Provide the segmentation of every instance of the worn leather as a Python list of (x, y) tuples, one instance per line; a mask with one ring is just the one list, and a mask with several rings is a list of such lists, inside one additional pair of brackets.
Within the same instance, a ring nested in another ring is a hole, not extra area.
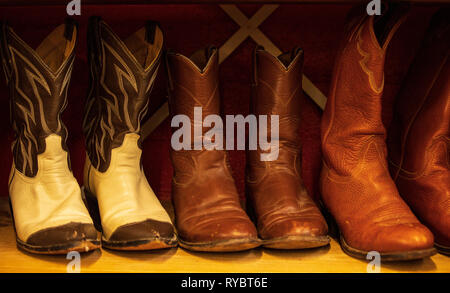
[(386, 146), (386, 129), (382, 122), (382, 97), (384, 82), (384, 64), (387, 46), (405, 16), (402, 10), (396, 10), (376, 18), (383, 21), (385, 30), (378, 28), (379, 33), (375, 34), (374, 27), (375, 17), (366, 15), (365, 11), (358, 12), (352, 11), (338, 52), (332, 79), (331, 89), (322, 121), (322, 136), (323, 166), (321, 174), (320, 185), (323, 202), (334, 218), (346, 243), (351, 247), (363, 251), (400, 252), (432, 248), (433, 236), (429, 230), (420, 223), (400, 196), (388, 170)]
[(401, 195), (421, 221), (432, 231), (435, 237), (435, 242), (441, 245), (450, 247), (450, 102), (450, 62), (449, 58), (450, 46), (450, 9), (441, 9), (433, 18), (422, 45), (411, 66), (398, 95), (392, 125), (390, 129), (388, 142), (391, 173)]
[[(268, 125), (270, 125), (270, 115), (279, 115), (279, 145), (278, 158), (271, 161), (261, 161), (261, 154), (266, 152), (260, 149), (247, 151), (247, 186), (249, 198), (254, 208), (257, 218), (259, 236), (266, 240), (291, 236), (327, 236), (327, 225), (318, 208), (308, 194), (301, 177), (301, 159), (300, 122), (301, 101), (304, 97), (302, 87), (303, 50), (297, 48), (278, 57), (275, 57), (260, 47), (255, 50), (253, 95), (251, 105), (251, 115), (268, 115)], [(268, 141), (274, 139), (271, 135), (270, 127), (268, 127)]]
[[(159, 236), (167, 238), (172, 238), (174, 233), (170, 218), (151, 188), (141, 167), (140, 160), (142, 151), (138, 146), (139, 135), (133, 133), (125, 134), (124, 141), (120, 147), (112, 149), (110, 165), (106, 172), (101, 172), (92, 166), (88, 158), (85, 163), (84, 176), (84, 186), (97, 197), (101, 219), (103, 239), (116, 241), (144, 239)], [(151, 220), (154, 224), (148, 223), (142, 223)]]
[(84, 125), (87, 155), (84, 171), (84, 184), (88, 191), (97, 198), (104, 240), (129, 242), (140, 240), (162, 238), (170, 239), (175, 237), (170, 217), (160, 203), (149, 184), (141, 166), (141, 122), (148, 108), (149, 97), (160, 62), (163, 46), (163, 36), (159, 26), (151, 22), (123, 41), (118, 37), (104, 21), (96, 17), (90, 19), (88, 31), (89, 52), (91, 73), (91, 87), (86, 105)]
[[(13, 163), (9, 181), (9, 191), (17, 237), (23, 242), (36, 245), (60, 244), (74, 239), (64, 237), (64, 234), (81, 236), (84, 231), (85, 239), (96, 239), (96, 233), (90, 216), (81, 198), (81, 193), (79, 185), (68, 167), (67, 160), (68, 153), (61, 148), (62, 138), (55, 134), (51, 134), (45, 140), (46, 148), (44, 153), (37, 155), (38, 173), (33, 177), (29, 177), (18, 170)], [(77, 229), (78, 227), (73, 227), (72, 233), (65, 233), (61, 235), (59, 227), (70, 223), (89, 224), (90, 232)], [(41, 232), (52, 228), (58, 228), (52, 238), (39, 238)]]
[[(1, 37), (3, 62), (6, 75), (10, 90), (10, 110), (12, 126), (16, 136), (12, 149), (15, 167), (21, 172), (30, 177), (34, 176), (38, 173), (37, 155), (45, 152), (45, 138), (49, 135), (54, 133), (62, 137), (62, 148), (67, 151), (66, 141), (67, 131), (61, 120), (61, 114), (67, 104), (67, 90), (71, 75), (74, 58), (74, 50), (77, 38), (75, 24), (62, 25), (58, 27), (42, 41), (36, 50), (31, 49), (8, 25), (3, 24)], [(70, 33), (70, 37), (64, 35)]]
[(3, 24), (0, 37), (3, 66), (10, 89), (11, 120), (16, 136), (13, 146), (13, 161), (9, 181), (9, 191), (17, 238), (19, 242), (38, 247), (64, 245), (83, 240), (97, 240), (97, 233), (87, 210), (81, 198), (80, 188), (70, 169), (66, 143), (67, 131), (60, 118), (67, 102), (67, 90), (71, 75), (74, 57), (74, 50), (77, 38), (77, 28), (73, 22), (68, 21), (65, 25), (59, 26), (34, 50), (18, 37), (9, 25)]
[[(212, 243), (240, 239), (257, 239), (256, 229), (240, 205), (238, 195), (228, 161), (227, 152), (223, 150), (182, 150), (176, 151), (171, 148), (170, 152), (174, 171), (174, 175), (172, 183), (172, 195), (175, 211), (177, 232), (181, 240), (193, 243)], [(189, 116), (191, 123), (191, 134), (195, 123), (199, 123), (203, 121), (194, 121), (194, 107), (202, 107), (202, 119), (211, 114), (220, 115), (220, 102), (218, 86), (218, 51), (214, 47), (196, 52), (191, 58), (172, 52), (167, 53), (170, 89), (169, 101), (171, 116), (182, 114)], [(204, 127), (200, 134), (191, 140), (193, 146), (195, 140), (202, 140), (208, 128)]]
[(111, 149), (121, 146), (126, 133), (135, 133), (140, 134), (142, 121), (148, 109), (149, 98), (160, 63), (163, 44), (163, 33), (157, 24), (150, 22), (123, 41), (118, 37), (106, 23), (97, 17), (92, 17), (89, 22), (88, 35), (88, 53), (91, 76), (90, 81), (90, 89), (88, 95), (83, 123), (83, 127), (86, 139), (86, 146), (89, 158), (94, 167), (103, 172), (108, 169), (111, 158)]

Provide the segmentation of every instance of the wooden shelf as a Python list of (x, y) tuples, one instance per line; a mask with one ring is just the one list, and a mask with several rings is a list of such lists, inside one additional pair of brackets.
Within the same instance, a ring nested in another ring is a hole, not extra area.
[[(283, 4), (307, 4), (337, 4), (360, 3), (362, 0), (277, 0), (279, 1), (273, 0), (83, 0), (81, 5), (99, 5), (103, 4), (124, 5), (151, 4), (256, 4)], [(66, 5), (70, 0), (63, 1), (61, 0), (38, 0), (34, 1), (30, 0), (17, 0), (13, 1), (9, 0), (0, 0), (0, 6), (34, 6), (57, 5)], [(411, 2), (425, 4), (450, 3), (450, 0), (396, 0), (399, 2)]]
[[(180, 248), (175, 249), (145, 252), (119, 252), (108, 250), (99, 250), (81, 255), (81, 272), (93, 272), (114, 273), (125, 272), (184, 273), (207, 272), (258, 273), (273, 273), (338, 272), (367, 272), (367, 262), (350, 257), (343, 253), (338, 243), (334, 239), (329, 247), (299, 251), (283, 251), (258, 248), (246, 252), (230, 253), (195, 253)], [(9, 209), (5, 198), (0, 198), (0, 273), (65, 272), (69, 261), (63, 256), (48, 256), (34, 255), (20, 250), (16, 247), (14, 230), (9, 215)], [(418, 261), (389, 263), (381, 263), (381, 273), (402, 272), (423, 272), (450, 273), (450, 258), (442, 255), (438, 254), (430, 258)]]

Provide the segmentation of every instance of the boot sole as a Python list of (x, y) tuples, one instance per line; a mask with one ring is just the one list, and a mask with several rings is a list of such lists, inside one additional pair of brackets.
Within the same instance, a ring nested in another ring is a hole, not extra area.
[(87, 252), (95, 250), (100, 248), (101, 244), (100, 240), (93, 240), (77, 241), (70, 243), (62, 245), (42, 246), (36, 246), (27, 244), (23, 242), (16, 237), (16, 242), (18, 247), (28, 252), (36, 254), (55, 255), (61, 255), (66, 254), (72, 251), (83, 252)]
[[(328, 245), (330, 243), (330, 239), (327, 235), (321, 236), (308, 236), (288, 236), (269, 239), (262, 239), (262, 246), (265, 248), (285, 250), (305, 249), (321, 247)], [(257, 219), (253, 204), (250, 199), (251, 197), (248, 189), (246, 187), (246, 210), (249, 217), (253, 223), (257, 223)]]
[(178, 240), (180, 247), (193, 251), (210, 252), (233, 252), (249, 250), (260, 246), (262, 242), (258, 239), (252, 239), (248, 238), (227, 240), (223, 241), (209, 242), (202, 242), (196, 243), (184, 241), (179, 238)]
[(448, 256), (450, 256), (450, 247), (441, 245), (436, 243), (435, 242), (435, 246), (438, 252), (441, 254)]
[(177, 238), (175, 237), (170, 239), (166, 238), (158, 238), (154, 237), (156, 238), (138, 240), (134, 241), (107, 241), (102, 237), (102, 247), (113, 250), (130, 251), (155, 250), (160, 249), (172, 248), (177, 246)]
[(283, 237), (265, 240), (263, 240), (263, 247), (267, 248), (276, 249), (288, 250), (295, 249), (304, 249), (321, 247), (329, 245), (331, 239), (327, 236), (316, 236), (318, 237), (310, 236), (286, 236), (288, 237)]
[(65, 244), (61, 244), (46, 246), (41, 246), (31, 245), (24, 242), (19, 239), (15, 227), (15, 221), (12, 206), (10, 198), (9, 201), (10, 211), (12, 218), (14, 230), (16, 237), (16, 243), (19, 248), (31, 253), (38, 254), (53, 255), (57, 255), (66, 254), (72, 251), (83, 252), (87, 252), (101, 248), (100, 233), (97, 234), (99, 238), (95, 239), (87, 239), (83, 241), (78, 241), (70, 242)]
[[(178, 243), (176, 236), (172, 238), (165, 238), (157, 237), (144, 239), (125, 241), (111, 241), (105, 240), (102, 236), (102, 247), (113, 250), (131, 251), (153, 250), (171, 248), (176, 247)], [(82, 197), (87, 207), (95, 226), (98, 231), (102, 231), (102, 228), (100, 214), (98, 207), (98, 202), (95, 196), (92, 194), (83, 186), (82, 189)]]

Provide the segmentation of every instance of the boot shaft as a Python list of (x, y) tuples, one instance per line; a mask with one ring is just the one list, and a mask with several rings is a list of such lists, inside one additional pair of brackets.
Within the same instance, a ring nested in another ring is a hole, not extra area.
[[(216, 48), (212, 47), (208, 47), (197, 51), (189, 58), (177, 53), (168, 52), (167, 57), (167, 62), (169, 77), (169, 97), (170, 111), (172, 116), (180, 114), (188, 115), (192, 122), (201, 123), (206, 116), (211, 114), (220, 115), (220, 105), (218, 71), (219, 66), (218, 61), (218, 52)], [(202, 121), (194, 121), (194, 107), (202, 107)]]
[(322, 147), (325, 162), (328, 166), (348, 175), (357, 166), (359, 158), (363, 155), (364, 148), (373, 142), (373, 149), (368, 151), (366, 159), (373, 160), (385, 159), (386, 153), (385, 147), (386, 131), (382, 121), (382, 97), (384, 85), (384, 65), (387, 46), (404, 18), (407, 6), (400, 5), (389, 8), (379, 17), (369, 16), (363, 11), (355, 10), (350, 15), (340, 47), (338, 51), (332, 78), (331, 88), (326, 107), (322, 119)]
[[(279, 139), (281, 143), (286, 143), (295, 148), (300, 148), (300, 141), (299, 137), (300, 123), (301, 99), (303, 99), (302, 82), (303, 52), (300, 48), (296, 48), (277, 57), (270, 54), (261, 47), (259, 47), (255, 50), (254, 61), (254, 77), (253, 90), (250, 109), (251, 113), (257, 116), (264, 115), (268, 115), (268, 124), (270, 124), (270, 115), (279, 115)], [(269, 142), (271, 136), (270, 129), (268, 126), (268, 134)]]
[[(189, 58), (177, 53), (172, 52), (168, 52), (167, 57), (167, 68), (169, 84), (169, 101), (170, 115), (173, 117), (177, 115), (184, 115), (190, 119), (190, 139), (192, 151), (188, 152), (194, 154), (204, 150), (203, 142), (205, 133), (213, 127), (203, 127), (203, 120), (209, 115), (220, 115), (220, 103), (218, 73), (218, 52), (216, 48), (212, 47), (208, 47), (197, 51)], [(194, 146), (202, 146), (200, 150)], [(179, 153), (185, 152), (180, 149)]]
[[(171, 156), (176, 178), (182, 177), (187, 173), (189, 178), (195, 169), (200, 174), (207, 171), (212, 165), (216, 169), (221, 170), (228, 174), (230, 169), (226, 151), (222, 150), (206, 150), (203, 144), (197, 150), (194, 145), (204, 143), (205, 135), (213, 126), (209, 127), (204, 127), (203, 122), (206, 116), (211, 115), (220, 115), (220, 103), (218, 73), (219, 64), (218, 59), (218, 50), (211, 46), (204, 49), (198, 50), (188, 58), (180, 54), (172, 52), (168, 52), (167, 57), (167, 68), (169, 84), (169, 99), (170, 113), (172, 117), (182, 114), (188, 117), (190, 121), (190, 132), (191, 150), (178, 150), (170, 149)], [(202, 115), (194, 116), (194, 107), (201, 107)], [(213, 136), (210, 141), (214, 143), (216, 138)], [(195, 124), (200, 131), (195, 130)]]
[[(261, 154), (269, 151), (264, 151), (259, 148), (255, 151), (251, 150), (247, 151), (247, 159), (249, 171), (249, 176), (254, 179), (263, 176), (268, 168), (271, 166), (277, 170), (285, 170), (293, 174), (300, 172), (301, 168), (300, 114), (301, 108), (301, 99), (303, 99), (302, 82), (303, 50), (296, 48), (289, 52), (284, 53), (277, 57), (264, 50), (262, 47), (257, 47), (254, 53), (254, 61), (253, 68), (254, 72), (253, 81), (253, 88), (250, 108), (250, 112), (258, 117), (261, 115), (266, 115), (268, 125), (271, 125), (271, 115), (278, 115), (279, 122), (278, 131), (278, 157), (274, 160), (269, 162), (261, 161)], [(267, 137), (262, 137), (266, 141), (273, 141), (277, 137), (271, 134), (272, 128), (267, 126)], [(258, 137), (261, 139), (260, 135), (265, 135), (258, 133)]]
[(434, 170), (440, 169), (448, 171), (450, 144), (450, 62), (449, 58), (450, 48), (450, 10), (442, 8), (433, 18), (421, 47), (410, 68), (397, 98), (393, 120), (390, 128), (388, 141), (390, 162), (392, 162), (391, 168), (394, 179), (398, 177), (400, 169), (417, 174), (425, 174), (425, 169), (432, 165)]
[(97, 17), (90, 18), (88, 30), (88, 55), (91, 74), (90, 79), (90, 88), (87, 99), (83, 127), (86, 138), (86, 147), (90, 160), (94, 167), (103, 172), (107, 170), (110, 163), (112, 149), (122, 145), (125, 134), (130, 133), (140, 134), (142, 120), (148, 110), (149, 97), (159, 66), (163, 48), (163, 36), (162, 32), (157, 24), (149, 21), (144, 27), (140, 29), (123, 41), (118, 37), (104, 21)]
[(67, 131), (61, 119), (61, 115), (67, 103), (67, 92), (72, 70), (74, 58), (74, 51), (77, 40), (77, 25), (72, 20), (67, 20), (65, 24), (59, 26), (43, 40), (36, 50), (29, 47), (6, 23), (2, 24), (0, 37), (3, 65), (10, 91), (10, 113), (12, 124), (16, 137), (13, 147), (14, 164), (19, 171), (30, 177), (35, 176), (38, 170), (37, 161), (37, 155), (45, 151), (45, 138), (52, 134), (56, 134), (62, 137), (62, 148), (67, 151), (66, 141)]

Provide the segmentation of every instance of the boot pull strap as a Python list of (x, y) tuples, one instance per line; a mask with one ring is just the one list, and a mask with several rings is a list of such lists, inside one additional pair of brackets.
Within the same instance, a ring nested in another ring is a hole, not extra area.
[(303, 56), (304, 52), (303, 49), (301, 47), (297, 46), (291, 51), (291, 61), (295, 59), (295, 58), (298, 54), (302, 54)]
[(10, 54), (9, 54), (7, 42), (7, 33), (8, 25), (6, 21), (1, 21), (0, 24), (0, 57), (6, 80), (7, 84), (11, 78), (12, 70)]
[(255, 109), (257, 101), (256, 91), (258, 83), (258, 69), (257, 71), (258, 63), (257, 52), (261, 50), (264, 50), (264, 46), (259, 45), (255, 47), (252, 58), (253, 58), (252, 71), (251, 91), (250, 106), (250, 110), (252, 113)]
[(380, 47), (385, 50), (391, 39), (401, 23), (404, 21), (410, 9), (411, 5), (407, 3), (394, 3), (388, 4), (387, 2), (383, 2), (384, 6), (384, 11), (382, 11), (382, 15), (374, 17), (374, 21), (373, 28), (374, 32)]
[(88, 57), (89, 63), (94, 62), (98, 66), (100, 66), (101, 49), (100, 44), (101, 41), (100, 28), (101, 17), (97, 16), (94, 16), (90, 17), (88, 22), (87, 37), (88, 53)]
[(148, 43), (153, 44), (154, 44), (156, 31), (157, 27), (160, 28), (159, 23), (151, 20), (148, 20), (145, 25), (146, 32), (145, 35), (145, 39)]
[(169, 49), (169, 50), (164, 51), (163, 56), (167, 82), (167, 97), (169, 109), (169, 115), (172, 115), (173, 111), (173, 100), (171, 97), (174, 86), (173, 85), (172, 75), (170, 70), (168, 58), (168, 55), (172, 53), (173, 55), (173, 51)]
[[(217, 49), (215, 46), (211, 45), (210, 45), (205, 48), (205, 54), (207, 62), (208, 62), (211, 57)], [(218, 58), (218, 53), (217, 56)]]
[(258, 83), (258, 74), (257, 69), (258, 63), (257, 52), (259, 51), (263, 51), (265, 50), (263, 46), (259, 45), (257, 45), (254, 50), (253, 56), (253, 60), (252, 77), (252, 87), (256, 87)]
[(171, 49), (169, 49), (164, 52), (164, 61), (166, 69), (168, 86), (169, 91), (172, 91), (174, 87), (173, 84), (172, 75), (170, 69), (168, 57), (169, 54), (174, 54), (173, 50)]
[(68, 41), (72, 41), (73, 37), (73, 33), (74, 29), (78, 29), (78, 22), (71, 18), (66, 18), (65, 21), (65, 27), (64, 36)]
[[(291, 65), (294, 61), (302, 64), (299, 66), (303, 67), (304, 57), (304, 51), (301, 47), (297, 46), (292, 49), (290, 58), (290, 62), (289, 66), (291, 66)], [(296, 61), (294, 60), (297, 58), (298, 58)], [(302, 67), (301, 70), (302, 72)]]
[[(66, 46), (64, 54), (64, 58), (68, 58), (74, 51), (74, 49), (76, 46), (78, 39), (78, 24), (75, 20), (70, 18), (66, 18), (65, 21), (65, 25), (64, 36), (66, 40)], [(76, 33), (74, 37), (74, 29)]]

